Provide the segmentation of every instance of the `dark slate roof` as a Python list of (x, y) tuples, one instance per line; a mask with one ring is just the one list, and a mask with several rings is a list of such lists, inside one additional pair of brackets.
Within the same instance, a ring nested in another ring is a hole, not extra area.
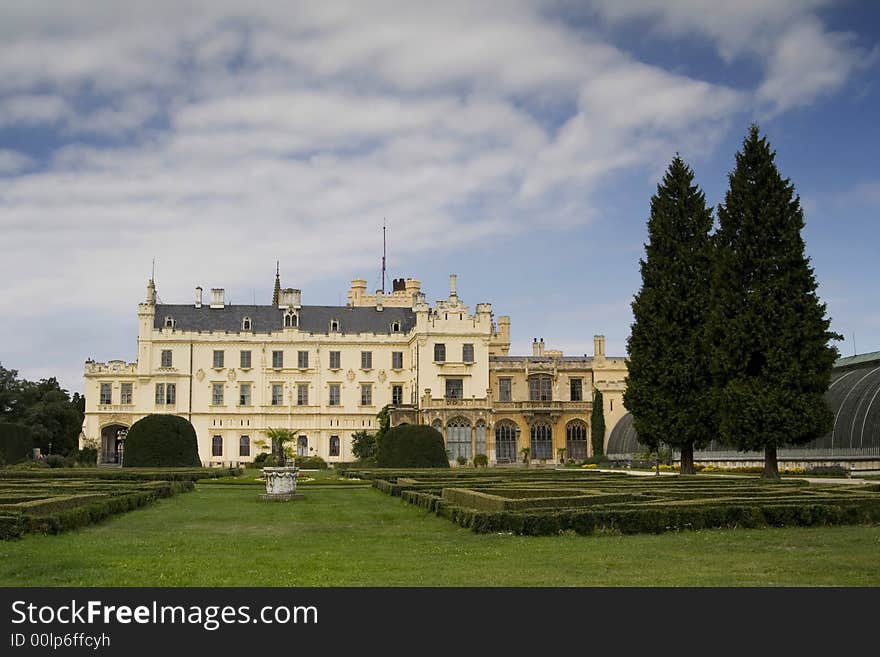
[[(265, 333), (282, 330), (285, 311), (274, 306), (227, 305), (222, 308), (211, 308), (206, 304), (197, 309), (194, 305), (168, 304), (157, 304), (155, 308), (154, 329), (164, 328), (165, 316), (173, 317), (175, 330), (190, 331), (226, 331), (232, 333), (241, 332), (243, 318), (250, 317), (252, 321), (252, 332)], [(391, 333), (391, 324), (397, 320), (401, 325), (401, 332), (407, 333), (415, 326), (416, 318), (412, 309), (401, 307), (385, 307), (380, 311), (373, 307), (322, 306), (304, 306), (298, 311), (300, 331), (329, 334), (330, 320), (339, 320), (339, 332), (343, 334), (372, 333)]]

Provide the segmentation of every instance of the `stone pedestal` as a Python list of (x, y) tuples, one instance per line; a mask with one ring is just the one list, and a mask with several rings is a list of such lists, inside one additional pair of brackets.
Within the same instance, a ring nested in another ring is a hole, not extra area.
[(296, 481), (299, 468), (293, 466), (288, 467), (268, 467), (262, 469), (266, 485), (266, 493), (259, 496), (260, 499), (272, 501), (288, 501), (296, 499), (301, 499), (305, 496), (296, 492)]

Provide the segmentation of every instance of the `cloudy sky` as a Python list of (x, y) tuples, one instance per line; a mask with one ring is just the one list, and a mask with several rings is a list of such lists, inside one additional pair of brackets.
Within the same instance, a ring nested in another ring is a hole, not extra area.
[(76, 2), (0, 0), (0, 363), (32, 379), (55, 375), (69, 390), (82, 390), (82, 361), (136, 358), (136, 311), (155, 257), (159, 298), (166, 303), (190, 303), (195, 286), (224, 288), (231, 303), (270, 302), (276, 260), (280, 260), (283, 285), (302, 289), (304, 304), (342, 304), (351, 278), (364, 277), (372, 290), (381, 286), (382, 221), (387, 221), (389, 277), (418, 277), (430, 302), (448, 295), (448, 274), (458, 273), (458, 294), (469, 304), (492, 302), (495, 313), (512, 315), (513, 353), (530, 353), (534, 336), (570, 354), (592, 353), (592, 335), (605, 333), (609, 354), (624, 355), (651, 194), (676, 150), (686, 159), (713, 206), (722, 200), (735, 155), (750, 123), (756, 120), (776, 150), (780, 171), (792, 180), (806, 209), (806, 245), (844, 355), (880, 349), (878, 238), (880, 123), (880, 6), (874, 2), (813, 0), (607, 0), (469, 2), (244, 2), (177, 0)]

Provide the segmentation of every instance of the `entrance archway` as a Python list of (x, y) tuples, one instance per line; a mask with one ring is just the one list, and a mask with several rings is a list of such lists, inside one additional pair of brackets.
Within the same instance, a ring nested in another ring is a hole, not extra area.
[(101, 433), (101, 448), (99, 459), (99, 464), (113, 464), (122, 465), (124, 441), (129, 427), (121, 424), (111, 424), (102, 428)]

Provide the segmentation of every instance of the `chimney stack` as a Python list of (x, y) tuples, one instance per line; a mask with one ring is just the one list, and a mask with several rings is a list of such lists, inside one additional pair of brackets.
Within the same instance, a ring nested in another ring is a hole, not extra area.
[(604, 359), (605, 355), (605, 339), (604, 335), (594, 335), (594, 357), (597, 359)]
[(225, 304), (224, 299), (224, 288), (212, 288), (211, 292), (212, 294), (210, 308), (215, 309), (223, 309)]
[(202, 287), (198, 286), (196, 288), (196, 293), (195, 308), (202, 308), (202, 295), (203, 291)]
[(457, 299), (457, 274), (450, 274), (450, 299)]

